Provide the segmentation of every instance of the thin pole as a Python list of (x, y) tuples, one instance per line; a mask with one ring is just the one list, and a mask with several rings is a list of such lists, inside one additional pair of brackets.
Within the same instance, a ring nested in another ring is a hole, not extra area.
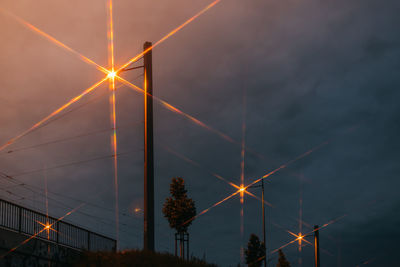
[(315, 227), (314, 225), (314, 249), (315, 263), (315, 267), (320, 267), (320, 261), (319, 244), (319, 228), (317, 224)]
[[(154, 251), (154, 181), (154, 177), (153, 134), (153, 101), (152, 97), (153, 93), (152, 66), (152, 49), (144, 55), (144, 133), (144, 250), (150, 251)], [(152, 42), (145, 42), (143, 48), (145, 52), (152, 45)]]
[(178, 236), (177, 238), (178, 233), (175, 233), (175, 256), (177, 256), (177, 240)]
[(263, 179), (261, 180), (262, 184), (262, 215), (263, 233), (264, 251), (265, 256), (264, 257), (264, 267), (268, 266), (267, 265), (267, 260), (266, 237), (265, 220), (265, 214), (264, 197), (264, 181)]
[(184, 238), (183, 233), (180, 233), (180, 258), (184, 259), (185, 254), (184, 253), (184, 245), (183, 241), (184, 243)]
[(187, 241), (186, 239), (187, 243), (187, 260), (189, 261), (190, 260), (189, 247), (189, 233), (187, 233)]

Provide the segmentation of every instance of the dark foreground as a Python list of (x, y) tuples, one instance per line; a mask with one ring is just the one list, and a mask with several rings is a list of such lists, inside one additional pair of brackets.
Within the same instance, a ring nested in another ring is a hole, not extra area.
[(158, 253), (146, 252), (135, 250), (129, 250), (131, 251), (117, 252), (119, 253), (109, 252), (96, 252), (98, 253), (90, 252), (84, 253), (74, 266), (77, 267), (92, 267), (119, 266), (123, 267), (125, 266), (146, 267), (153, 266), (157, 266), (198, 267), (218, 267), (213, 264), (209, 264), (202, 260), (194, 258), (189, 261), (185, 261), (178, 258), (170, 254), (164, 253)]

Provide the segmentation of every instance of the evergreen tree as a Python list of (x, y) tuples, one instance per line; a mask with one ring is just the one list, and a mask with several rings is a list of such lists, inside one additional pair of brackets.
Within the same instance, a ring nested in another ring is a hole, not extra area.
[(176, 229), (177, 233), (182, 233), (186, 232), (192, 221), (188, 221), (193, 218), (196, 214), (195, 202), (187, 196), (187, 191), (185, 188), (184, 180), (178, 176), (177, 178), (173, 178), (170, 187), (170, 191), (171, 197), (167, 198), (162, 210), (165, 218), (167, 218), (171, 228)]
[(283, 252), (281, 251), (283, 250), (279, 250), (279, 254), (278, 263), (276, 266), (279, 267), (290, 267), (290, 263), (287, 260)]
[(265, 256), (265, 246), (263, 242), (260, 242), (259, 238), (255, 234), (251, 234), (245, 253), (246, 263), (247, 263), (249, 267), (259, 267), (261, 266)]

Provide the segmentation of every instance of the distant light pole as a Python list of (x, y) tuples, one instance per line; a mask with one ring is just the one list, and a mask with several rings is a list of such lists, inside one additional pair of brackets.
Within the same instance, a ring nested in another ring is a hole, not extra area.
[(266, 237), (265, 220), (265, 212), (264, 195), (264, 179), (261, 180), (262, 194), (262, 215), (263, 233), (264, 251), (265, 254), (264, 259), (264, 267), (268, 266), (267, 265), (267, 258), (266, 241)]
[(314, 249), (315, 263), (315, 267), (320, 267), (320, 259), (319, 242), (319, 229), (318, 225), (315, 225), (314, 228)]
[(264, 202), (265, 204), (264, 197), (264, 179), (261, 179), (261, 185), (255, 186), (255, 185), (248, 187), (250, 188), (254, 188), (261, 187), (262, 191), (262, 228), (263, 234), (264, 252), (264, 267), (268, 266), (267, 265), (267, 256), (266, 239), (266, 235), (265, 218), (265, 207)]

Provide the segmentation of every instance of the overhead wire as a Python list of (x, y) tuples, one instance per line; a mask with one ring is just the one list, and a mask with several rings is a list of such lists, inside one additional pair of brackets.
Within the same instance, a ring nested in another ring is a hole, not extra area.
[[(113, 219), (100, 217), (83, 211), (76, 212), (96, 221), (102, 224), (110, 226), (114, 226), (115, 221)], [(101, 210), (107, 210), (114, 213), (114, 210), (103, 207), (105, 206), (101, 206), (86, 201), (53, 192), (49, 190), (49, 193), (54, 194), (61, 195), (65, 197), (84, 204), (90, 206), (95, 207)], [(124, 223), (120, 223), (120, 225), (128, 229), (120, 229), (121, 232), (127, 233), (135, 236), (138, 238), (142, 238), (139, 234), (135, 232), (131, 232), (131, 225)], [(28, 190), (39, 195), (44, 196), (44, 194), (41, 189), (38, 188), (37, 190), (31, 189), (36, 187), (31, 185), (21, 183), (15, 186), (23, 186)], [(50, 197), (47, 197), (56, 205), (60, 207), (66, 208), (70, 208), (71, 206), (66, 204), (63, 202)], [(12, 192), (6, 192), (9, 194), (17, 197), (20, 199), (14, 199), (9, 201), (17, 201), (21, 203), (22, 200), (32, 199), (32, 197), (25, 197)], [(127, 218), (135, 220), (137, 222), (142, 221), (142, 219), (131, 216), (129, 214), (120, 212), (120, 216), (121, 215)], [(0, 178), (4, 178), (4, 173), (0, 173)], [(22, 204), (29, 206), (33, 209), (37, 209), (36, 208), (26, 204), (27, 203)], [(169, 250), (170, 248), (164, 245), (160, 245)], [(9, 176), (7, 181), (11, 181)], [(19, 180), (11, 178), (16, 181), (15, 182)], [(32, 188), (26, 188), (31, 186)]]
[[(114, 225), (113, 222), (108, 222), (105, 220), (112, 221), (112, 219), (108, 219), (91, 214), (88, 213), (83, 211), (79, 211), (78, 213), (79, 213), (93, 219), (97, 222), (100, 222), (98, 221), (99, 219), (101, 223), (109, 225)], [(40, 190), (36, 190), (29, 187), (28, 185), (24, 184), (19, 184), (24, 188), (29, 191), (40, 195), (44, 197), (45, 197), (45, 193), (41, 192)], [(47, 198), (54, 202), (54, 204), (60, 206), (58, 207), (70, 208), (71, 206), (66, 204), (63, 202), (53, 198), (49, 197)], [(22, 196), (10, 191), (11, 192), (6, 192), (12, 195), (17, 196), (21, 198), (21, 200), (26, 199), (31, 199), (30, 197)], [(100, 209), (104, 210), (106, 209), (101, 207), (97, 205), (96, 207), (100, 208)], [(92, 206), (94, 205), (91, 203), (87, 203), (84, 201), (83, 202)], [(0, 178), (4, 178), (3, 173), (1, 173)], [(130, 216), (124, 215), (128, 217), (130, 217), (128, 218), (137, 219), (135, 218)], [(124, 224), (125, 226), (129, 227), (128, 225)]]
[[(116, 155), (113, 154), (97, 157), (95, 157), (83, 160), (72, 162), (45, 168), (37, 169), (29, 171), (19, 173), (11, 175), (13, 177), (18, 177), (34, 173), (40, 172), (46, 170), (51, 170), (78, 165), (94, 161), (103, 160), (103, 159), (112, 158)], [(123, 152), (116, 154), (119, 156), (125, 155), (133, 153), (133, 151), (128, 151), (130, 152)]]

